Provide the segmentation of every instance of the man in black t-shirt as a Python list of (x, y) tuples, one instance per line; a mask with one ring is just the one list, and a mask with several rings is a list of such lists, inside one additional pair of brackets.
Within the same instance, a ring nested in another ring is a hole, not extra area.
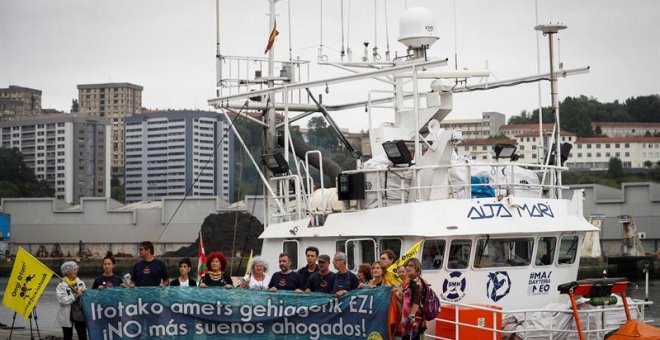
[(318, 263), (319, 271), (312, 274), (309, 278), (307, 282), (306, 293), (313, 292), (332, 293), (334, 281), (335, 274), (329, 270), (330, 260), (330, 256), (323, 254), (318, 257)]
[(297, 292), (301, 292), (301, 281), (300, 277), (298, 273), (291, 270), (291, 262), (287, 253), (282, 253), (279, 257), (279, 263), (281, 271), (273, 274), (270, 281), (268, 285), (269, 291), (274, 292), (278, 290), (289, 290)]
[(159, 260), (154, 257), (154, 248), (152, 243), (148, 241), (140, 242), (139, 249), (139, 253), (143, 260), (135, 264), (133, 268), (130, 286), (132, 287), (139, 286), (167, 286), (169, 283), (169, 279), (165, 263)]
[(308, 288), (308, 280), (311, 275), (319, 271), (319, 267), (317, 264), (317, 258), (319, 254), (318, 248), (311, 246), (306, 249), (305, 253), (306, 255), (307, 265), (301, 268), (297, 271), (301, 278), (301, 282), (302, 288)]

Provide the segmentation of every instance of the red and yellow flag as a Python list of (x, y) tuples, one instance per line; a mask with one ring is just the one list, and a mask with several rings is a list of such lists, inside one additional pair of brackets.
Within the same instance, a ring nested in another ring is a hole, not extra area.
[(49, 281), (53, 274), (50, 269), (22, 248), (19, 247), (3, 298), (3, 304), (8, 308), (13, 310), (27, 319), (37, 303), (41, 295), (47, 286)]
[(276, 28), (276, 20), (274, 23), (274, 26), (269, 36), (266, 48), (264, 54), (268, 53), (271, 48), (273, 47), (275, 40), (275, 39), (279, 33)]

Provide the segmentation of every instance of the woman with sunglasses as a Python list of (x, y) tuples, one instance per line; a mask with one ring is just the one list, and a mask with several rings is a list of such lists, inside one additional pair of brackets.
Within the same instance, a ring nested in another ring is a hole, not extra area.
[(416, 258), (411, 258), (405, 261), (404, 266), (406, 270), (407, 281), (403, 287), (403, 296), (401, 320), (397, 333), (404, 340), (419, 340), (426, 329), (426, 322), (422, 315), (421, 302), (424, 295), (424, 287), (425, 283), (421, 277), (421, 262)]

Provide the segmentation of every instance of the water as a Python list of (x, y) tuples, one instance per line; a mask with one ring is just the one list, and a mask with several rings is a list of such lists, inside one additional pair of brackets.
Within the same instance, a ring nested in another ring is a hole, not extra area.
[[(58, 306), (55, 291), (56, 287), (60, 280), (54, 277), (49, 283), (47, 288), (44, 292), (39, 301), (36, 310), (40, 330), (58, 332), (62, 329), (55, 323), (55, 316)], [(660, 305), (660, 278), (649, 282), (649, 300), (654, 301)], [(644, 299), (645, 295), (644, 281), (640, 281), (638, 286), (632, 283), (627, 292), (631, 298)], [(646, 310), (646, 318), (654, 320), (652, 324), (656, 326), (660, 327), (660, 306), (653, 305)], [(2, 306), (0, 309), (0, 322), (10, 325), (12, 321), (13, 312)], [(19, 314), (16, 318), (15, 326), (29, 327), (29, 323), (24, 321)], [(0, 278), (0, 295), (3, 295), (8, 278)], [(91, 287), (94, 278), (82, 278), (87, 287)]]

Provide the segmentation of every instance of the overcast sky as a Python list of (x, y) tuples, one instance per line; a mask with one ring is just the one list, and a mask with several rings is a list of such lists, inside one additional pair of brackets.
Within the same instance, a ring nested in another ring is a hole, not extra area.
[[(143, 105), (148, 108), (208, 109), (207, 100), (215, 96), (215, 0), (57, 0), (2, 0), (0, 4), (0, 86), (17, 85), (43, 90), (42, 107), (69, 111), (72, 98), (77, 98), (76, 84), (111, 82), (130, 82), (144, 86)], [(560, 56), (565, 68), (591, 66), (591, 73), (561, 80), (559, 87), (560, 98), (584, 94), (602, 101), (624, 100), (628, 97), (660, 93), (660, 0), (538, 0), (539, 22), (544, 23), (560, 21), (569, 27), (560, 34)], [(407, 0), (408, 7), (421, 5), (432, 11), (436, 17), (440, 40), (432, 46), (430, 55), (450, 58), (452, 68), (456, 35), (459, 68), (484, 68), (487, 63), (495, 81), (536, 74), (535, 1), (456, 0), (456, 34), (454, 34), (454, 0)], [(291, 0), (292, 52), (303, 59), (316, 60), (316, 49), (320, 43), (320, 18), (323, 17), (323, 40), (329, 59), (338, 61), (341, 43), (340, 22), (340, 0), (324, 0), (322, 15), (319, 0)], [(221, 0), (221, 52), (225, 55), (247, 55), (262, 56), (269, 31), (266, 0)], [(500, 111), (510, 116), (538, 107), (537, 85), (524, 85), (516, 87), (471, 94), (457, 94), (454, 103), (455, 110), (448, 118), (478, 118), (482, 111)], [(350, 10), (345, 39), (349, 41), (356, 61), (362, 54), (362, 41), (374, 42), (374, 0), (344, 0), (345, 16)], [(289, 24), (286, 1), (280, 1), (277, 8), (279, 37), (276, 43), (277, 59), (288, 59)], [(398, 20), (407, 5), (405, 0), (387, 0), (390, 48), (401, 53), (405, 49), (397, 42)], [(368, 84), (348, 88), (332, 87), (323, 100), (327, 103), (366, 100)], [(360, 110), (333, 114), (340, 126), (356, 131), (367, 127)], [(378, 46), (383, 54), (386, 48), (383, 0), (378, 0)], [(312, 67), (312, 77), (339, 76), (346, 72)], [(547, 37), (541, 39), (541, 71), (548, 71)], [(543, 86), (543, 105), (549, 105), (549, 87)]]

